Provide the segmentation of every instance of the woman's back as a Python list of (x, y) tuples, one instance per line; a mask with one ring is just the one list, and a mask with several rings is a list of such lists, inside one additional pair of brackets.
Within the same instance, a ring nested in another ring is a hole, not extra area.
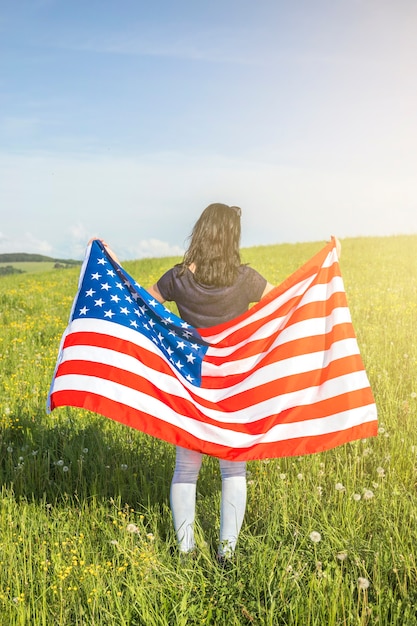
[(267, 284), (265, 279), (256, 271), (247, 265), (242, 265), (237, 268), (235, 281), (229, 286), (217, 286), (203, 285), (196, 280), (194, 273), (187, 268), (180, 266), (173, 267), (161, 277), (157, 283), (157, 287), (164, 300), (174, 301), (177, 305), (181, 318), (193, 326), (199, 328), (203, 328), (216, 325), (230, 320), (245, 312), (248, 308), (251, 302), (255, 302), (260, 300)]

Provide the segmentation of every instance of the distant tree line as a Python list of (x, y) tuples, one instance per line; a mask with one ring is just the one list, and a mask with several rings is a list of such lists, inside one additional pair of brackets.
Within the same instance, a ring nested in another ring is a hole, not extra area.
[(70, 259), (58, 259), (38, 254), (24, 253), (4, 253), (0, 255), (0, 263), (28, 262), (50, 262), (59, 263), (64, 266), (75, 265), (81, 264), (81, 261), (78, 261)]

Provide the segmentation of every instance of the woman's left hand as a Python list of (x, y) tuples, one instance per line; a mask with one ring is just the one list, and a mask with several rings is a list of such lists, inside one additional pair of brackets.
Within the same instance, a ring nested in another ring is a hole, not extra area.
[(88, 241), (88, 245), (90, 245), (93, 241), (97, 240), (101, 242), (107, 252), (111, 257), (117, 264), (122, 265), (116, 255), (110, 247), (105, 240), (97, 237), (93, 237)]

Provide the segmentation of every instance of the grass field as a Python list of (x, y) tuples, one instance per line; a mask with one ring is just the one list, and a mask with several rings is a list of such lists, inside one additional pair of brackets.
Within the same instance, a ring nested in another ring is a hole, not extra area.
[[(54, 268), (55, 262), (49, 261), (40, 261), (36, 262), (30, 261), (22, 261), (20, 262), (4, 263), (0, 263), (0, 268), (10, 266), (21, 272), (28, 273), (43, 273), (51, 270), (58, 271), (62, 271), (62, 268), (58, 270)], [(78, 271), (80, 269), (78, 266)]]
[[(217, 543), (220, 476), (217, 461), (206, 457), (200, 476), (197, 503), (199, 550), (197, 560), (183, 565), (177, 557), (167, 496), (174, 462), (174, 447), (99, 416), (75, 409), (63, 408), (46, 415), (45, 404), (61, 337), (77, 287), (79, 268), (0, 278), (0, 464), (2, 499), (0, 510), (0, 626), (43, 625), (182, 626), (199, 624), (292, 626), (417, 625), (417, 341), (417, 235), (385, 238), (361, 238), (343, 240), (341, 267), (356, 334), (379, 409), (379, 437), (355, 442), (318, 455), (250, 462), (248, 506), (233, 570), (226, 573), (215, 567), (213, 556)], [(257, 247), (243, 251), (243, 257), (273, 282), (279, 283), (322, 247), (322, 243)], [(173, 258), (127, 262), (124, 267), (146, 287), (173, 263)]]

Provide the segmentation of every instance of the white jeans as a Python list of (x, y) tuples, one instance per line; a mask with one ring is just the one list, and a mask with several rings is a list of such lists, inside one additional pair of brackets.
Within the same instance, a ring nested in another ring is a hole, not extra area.
[[(203, 458), (203, 454), (180, 447), (176, 447), (176, 464), (170, 491), (170, 501), (174, 526), (180, 551), (189, 552), (195, 547), (194, 528), (196, 501), (196, 485)], [(220, 555), (231, 555), (235, 548), (245, 513), (247, 492), (246, 485), (246, 462), (240, 462), (228, 461), (219, 459), (222, 482), (220, 517), (220, 539), (218, 551)]]

